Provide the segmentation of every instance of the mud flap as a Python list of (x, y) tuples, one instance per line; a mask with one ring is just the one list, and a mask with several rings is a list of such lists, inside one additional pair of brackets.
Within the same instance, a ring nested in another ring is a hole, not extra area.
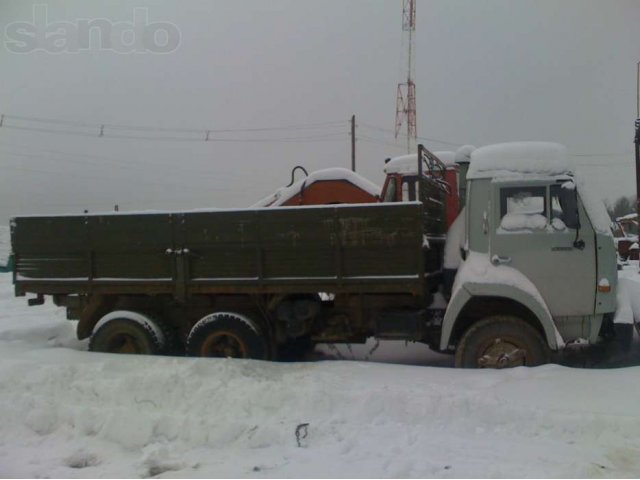
[[(634, 329), (632, 324), (626, 323), (615, 323), (614, 328), (616, 340), (622, 352), (629, 352), (631, 348), (634, 333)], [(635, 329), (640, 331), (640, 325), (637, 323), (635, 323)]]

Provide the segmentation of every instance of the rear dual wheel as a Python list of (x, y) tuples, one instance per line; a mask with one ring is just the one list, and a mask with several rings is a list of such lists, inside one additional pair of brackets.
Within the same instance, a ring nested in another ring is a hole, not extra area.
[(192, 329), (187, 340), (187, 354), (191, 356), (227, 358), (240, 358), (264, 360), (269, 359), (269, 347), (261, 328), (252, 320), (244, 315), (228, 312), (220, 312), (206, 316), (196, 323)]

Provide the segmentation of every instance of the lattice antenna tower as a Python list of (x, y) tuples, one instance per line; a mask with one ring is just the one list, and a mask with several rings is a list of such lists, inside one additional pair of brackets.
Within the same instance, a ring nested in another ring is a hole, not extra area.
[(407, 47), (407, 77), (406, 82), (398, 83), (397, 89), (395, 131), (395, 138), (398, 138), (404, 124), (406, 128), (407, 153), (410, 153), (416, 149), (417, 126), (416, 121), (416, 94), (414, 78), (415, 49), (414, 38), (416, 15), (416, 0), (403, 0), (402, 31), (403, 29), (403, 42)]

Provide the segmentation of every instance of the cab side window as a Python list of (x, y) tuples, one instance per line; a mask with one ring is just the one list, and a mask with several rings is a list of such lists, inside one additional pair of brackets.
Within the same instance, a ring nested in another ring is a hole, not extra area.
[(505, 187), (500, 190), (500, 217), (501, 217), (499, 230), (505, 233), (528, 231), (544, 231), (548, 225), (547, 216), (546, 187)]
[(565, 184), (555, 184), (550, 187), (550, 201), (551, 209), (550, 213), (551, 225), (555, 231), (564, 231), (570, 228), (579, 228), (580, 223), (578, 218), (577, 201), (575, 190), (575, 186), (570, 182), (565, 182)]
[(395, 202), (396, 200), (396, 181), (395, 177), (391, 176), (388, 181), (387, 188), (384, 197), (383, 202)]
[(416, 201), (416, 193), (417, 177), (404, 177), (402, 183), (402, 199), (404, 202), (411, 201)]

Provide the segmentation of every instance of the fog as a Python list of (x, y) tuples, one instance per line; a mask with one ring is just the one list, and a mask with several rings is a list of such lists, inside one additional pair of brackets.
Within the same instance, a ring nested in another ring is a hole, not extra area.
[[(46, 2), (46, 21), (77, 25), (83, 20), (105, 19), (114, 24), (134, 21), (134, 9), (143, 7), (148, 23), (163, 22), (174, 26), (180, 37), (175, 49), (168, 52), (138, 51), (123, 53), (103, 48), (96, 37), (86, 49), (53, 53), (43, 48), (27, 53), (15, 53), (15, 22), (37, 23), (32, 1), (0, 1), (0, 25), (5, 37), (0, 49), (0, 114), (6, 115), (0, 130), (0, 224), (6, 224), (11, 216), (23, 214), (112, 210), (117, 203), (121, 210), (245, 207), (289, 182), (291, 168), (301, 164), (309, 170), (350, 164), (349, 117), (357, 115), (357, 172), (381, 185), (383, 159), (406, 152), (405, 141), (393, 139), (396, 85), (405, 80), (400, 1), (302, 1)], [(599, 194), (610, 199), (634, 193), (633, 122), (636, 116), (636, 66), (640, 58), (640, 3), (636, 1), (577, 1), (418, 0), (415, 38), (418, 134), (430, 150), (450, 149), (463, 144), (482, 145), (513, 140), (549, 140), (566, 144), (583, 173), (595, 181)], [(159, 127), (170, 130), (151, 133), (123, 126)], [(57, 119), (74, 123), (44, 123), (36, 119)], [(193, 129), (200, 133), (181, 132), (177, 129)]]

